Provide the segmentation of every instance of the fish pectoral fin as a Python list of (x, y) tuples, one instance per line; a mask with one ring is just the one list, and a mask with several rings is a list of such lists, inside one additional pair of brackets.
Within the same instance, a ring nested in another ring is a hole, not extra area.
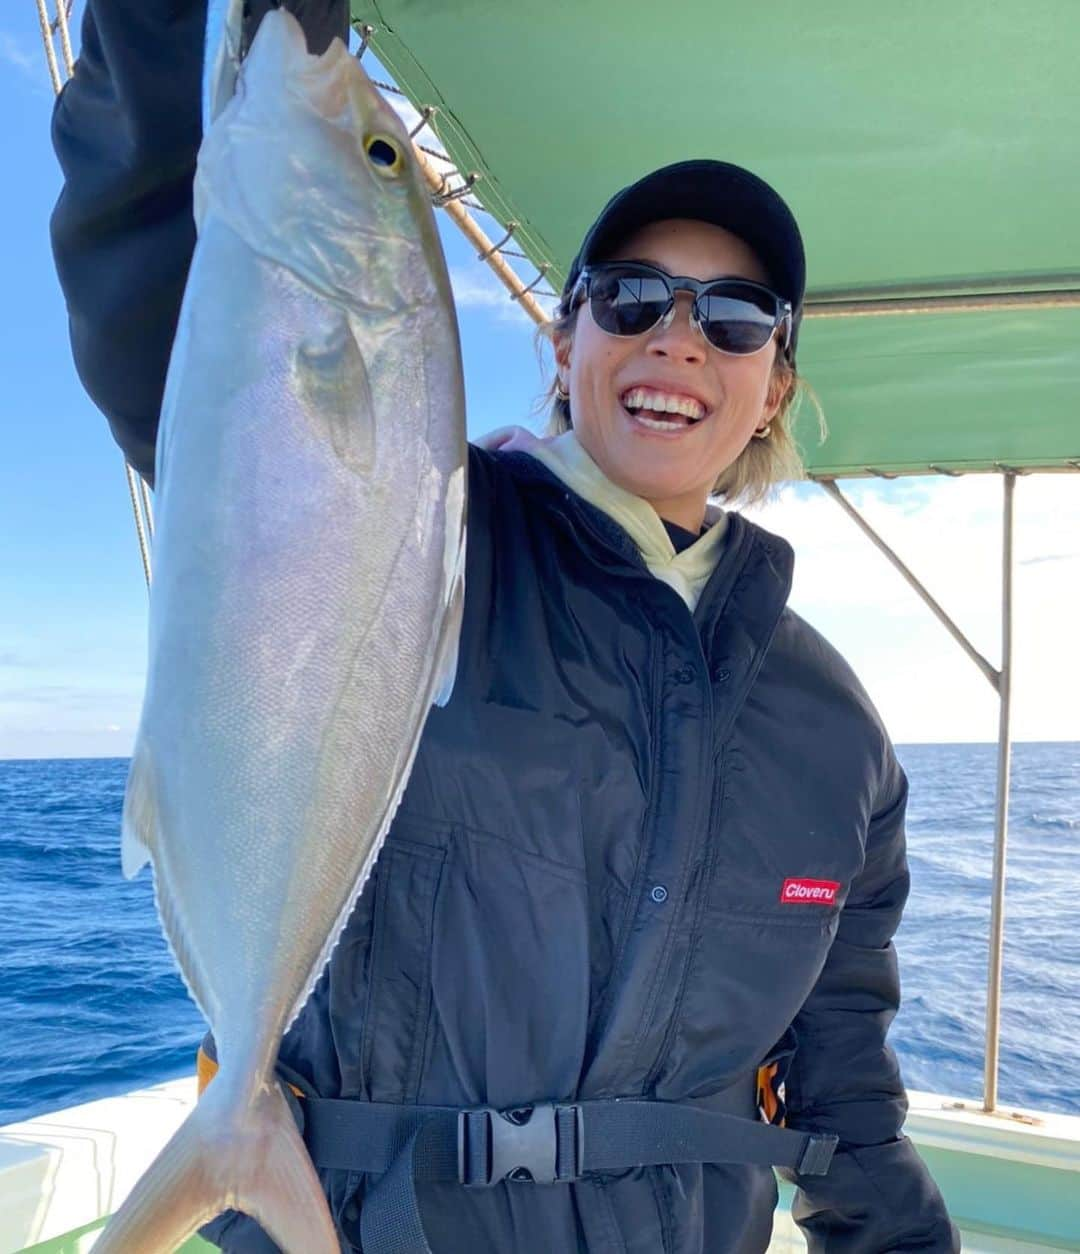
[(366, 364), (347, 312), (329, 303), (319, 314), (319, 318), (307, 329), (306, 338), (297, 345), (293, 362), (294, 384), (312, 431), (321, 442), (328, 446), (346, 469), (362, 477), (370, 476), (375, 458), (374, 404)]
[(152, 760), (141, 740), (136, 746), (127, 782), (123, 807), (121, 859), (124, 877), (131, 879), (149, 861), (154, 848), (158, 817)]
[(240, 1110), (236, 1107), (235, 1088), (221, 1083), (218, 1078), (135, 1186), (94, 1247), (101, 1254), (145, 1254), (175, 1250), (203, 1224), (226, 1209), (238, 1209), (255, 1218), (286, 1254), (340, 1254), (340, 1245), (321, 1185), (284, 1095), (276, 1083), (268, 1085)]

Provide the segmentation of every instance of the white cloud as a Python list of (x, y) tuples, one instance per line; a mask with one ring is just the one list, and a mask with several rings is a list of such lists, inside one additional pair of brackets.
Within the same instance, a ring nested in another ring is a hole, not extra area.
[[(517, 302), (513, 300), (509, 292), (489, 268), (478, 261), (475, 265), (467, 268), (456, 266), (451, 268), (450, 275), (456, 304), (459, 309), (474, 309), (487, 310), (500, 320), (522, 326), (527, 326), (526, 316)], [(538, 298), (542, 306), (553, 305), (553, 301)]]
[[(897, 741), (993, 740), (997, 735), (998, 700), (990, 684), (890, 563), (822, 490), (805, 486), (786, 490), (779, 502), (747, 514), (792, 542), (798, 556), (791, 604), (835, 644), (858, 672)], [(1022, 477), (1017, 481), (1015, 508), (1013, 734), (1016, 739), (1080, 739), (1080, 652), (1075, 644), (1080, 613), (1080, 555), (1070, 551), (1072, 538), (1080, 533), (1080, 479), (1070, 474)], [(974, 475), (961, 478), (846, 482), (840, 487), (945, 609), (976, 648), (995, 668), (1000, 664), (1002, 491), (1000, 476)]]
[(7, 32), (0, 31), (0, 60), (31, 76), (37, 81), (46, 70), (43, 51), (38, 55), (34, 55), (26, 51), (12, 35)]

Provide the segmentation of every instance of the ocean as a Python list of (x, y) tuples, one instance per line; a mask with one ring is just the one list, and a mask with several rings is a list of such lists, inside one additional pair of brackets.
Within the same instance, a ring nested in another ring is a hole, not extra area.
[[(0, 762), (0, 1124), (189, 1074), (204, 1024), (189, 999), (157, 925), (149, 871), (128, 882), (119, 873), (119, 821), (128, 762), (123, 759)], [(981, 1096), (996, 763), (995, 745), (898, 745), (898, 754), (912, 782), (907, 824), (913, 891), (897, 941), (905, 999), (890, 1035), (908, 1086), (978, 1100)], [(1022, 744), (1014, 747), (1007, 888), (999, 1098), (1002, 1103), (1080, 1114), (1080, 743)]]

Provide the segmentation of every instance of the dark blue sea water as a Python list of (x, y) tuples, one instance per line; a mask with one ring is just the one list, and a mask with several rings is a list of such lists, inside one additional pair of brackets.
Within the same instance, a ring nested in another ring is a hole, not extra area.
[[(176, 972), (158, 927), (148, 872), (127, 883), (119, 868), (119, 822), (127, 760), (0, 761), (0, 1123), (139, 1087), (190, 1072), (203, 1025)], [(912, 783), (908, 831), (914, 888), (898, 941), (906, 996), (892, 1034), (909, 1086), (977, 1098), (981, 1091), (996, 749), (991, 745), (903, 746), (898, 751)], [(1080, 744), (1022, 744), (1015, 747), (1011, 809), (1000, 1091), (1002, 1102), (1080, 1114)]]

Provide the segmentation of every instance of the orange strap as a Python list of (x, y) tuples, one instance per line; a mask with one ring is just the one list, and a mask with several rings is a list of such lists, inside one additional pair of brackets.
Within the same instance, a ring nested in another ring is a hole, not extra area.
[[(217, 1062), (210, 1058), (200, 1045), (197, 1052), (196, 1067), (197, 1089), (198, 1097), (202, 1094), (219, 1069)], [(289, 1083), (289, 1088), (299, 1099), (305, 1095), (295, 1086)]]
[(197, 1092), (200, 1097), (218, 1070), (218, 1064), (207, 1055), (201, 1045), (197, 1052), (196, 1066), (197, 1086)]
[[(777, 1123), (777, 1116), (780, 1108), (778, 1096), (775, 1090), (773, 1082), (778, 1069), (778, 1063), (773, 1063), (766, 1066), (759, 1067), (757, 1073), (757, 1104), (765, 1120), (770, 1123)], [(779, 1124), (783, 1127), (785, 1121), (780, 1119)]]
[[(757, 1068), (757, 1104), (767, 1122), (774, 1123), (779, 1109), (779, 1102), (772, 1083), (778, 1068), (777, 1063)], [(202, 1094), (218, 1070), (218, 1065), (200, 1046), (197, 1053), (196, 1067), (198, 1096)], [(288, 1086), (297, 1097), (302, 1098), (303, 1094), (295, 1085)]]

